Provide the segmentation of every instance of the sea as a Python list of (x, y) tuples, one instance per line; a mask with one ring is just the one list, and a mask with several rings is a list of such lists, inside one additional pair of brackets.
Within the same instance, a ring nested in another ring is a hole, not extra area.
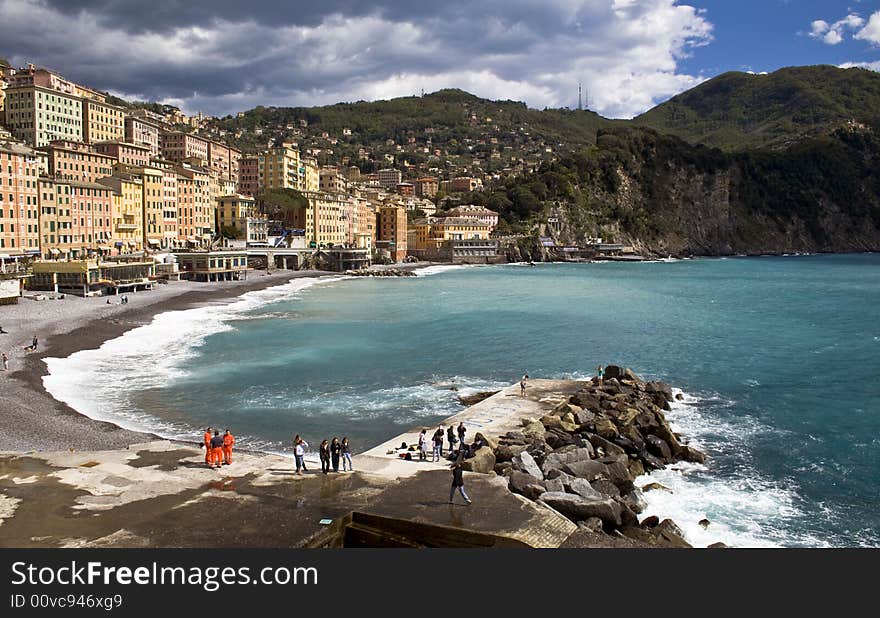
[(283, 285), (248, 293), (230, 303), (159, 314), (149, 323), (95, 349), (47, 360), (45, 387), (55, 397), (91, 417), (173, 438), (199, 440), (204, 426), (230, 427), (240, 446), (290, 454), (292, 435), (299, 433), (314, 445), (323, 438), (349, 436), (357, 453), (416, 426), (433, 424), (461, 410), (457, 396), (507, 386), (526, 373), (533, 378), (590, 378), (599, 364), (626, 365), (646, 379), (664, 380), (684, 396), (667, 415), (674, 429), (709, 456), (705, 465), (679, 463), (636, 480), (639, 486), (654, 481), (668, 488), (646, 492), (647, 514), (672, 518), (696, 547), (721, 542), (734, 547), (880, 547), (880, 254), (854, 254), (676, 260), (649, 262), (430, 267), (414, 277), (297, 279)]

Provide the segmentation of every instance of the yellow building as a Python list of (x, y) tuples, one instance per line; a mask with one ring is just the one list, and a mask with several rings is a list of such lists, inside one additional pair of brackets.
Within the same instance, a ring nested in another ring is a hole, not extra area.
[(400, 262), (406, 257), (408, 245), (407, 232), (408, 227), (407, 216), (405, 207), (394, 205), (384, 205), (379, 208), (377, 216), (377, 246), (387, 248), (395, 262)]
[(125, 116), (123, 108), (94, 99), (83, 99), (83, 141), (93, 144), (99, 142), (121, 140), (125, 139)]
[(112, 176), (99, 179), (98, 182), (109, 187), (113, 190), (112, 215), (112, 246), (121, 253), (125, 253), (143, 250), (144, 245), (143, 206), (143, 177), (133, 174), (117, 173)]
[(222, 232), (224, 228), (232, 228), (236, 233), (236, 238), (247, 239), (247, 225), (248, 219), (258, 217), (254, 198), (241, 195), (229, 195), (217, 198), (216, 215), (216, 227), (218, 234)]
[(408, 253), (421, 259), (440, 259), (444, 253), (443, 248), (449, 249), (450, 245), (456, 241), (490, 241), (490, 226), (486, 223), (475, 218), (463, 217), (452, 217), (438, 218), (431, 217), (414, 220), (410, 225), (408, 232)]
[(301, 179), (303, 189), (301, 190), (316, 192), (320, 190), (320, 169), (315, 159), (311, 158), (305, 158), (303, 161)]
[(143, 208), (143, 240), (145, 249), (156, 250), (162, 248), (165, 237), (164, 216), (165, 207), (164, 184), (164, 175), (163, 170), (150, 167), (128, 167), (127, 171), (133, 175), (139, 176), (142, 182)]
[(178, 181), (178, 236), (179, 240), (199, 246), (209, 245), (215, 233), (216, 207), (216, 198), (211, 194), (212, 186), (211, 175), (207, 168), (185, 165), (177, 167)]
[(283, 146), (270, 149), (258, 155), (258, 179), (259, 189), (261, 193), (268, 190), (289, 188), (302, 191), (305, 187), (305, 169), (298, 150), (287, 146)]

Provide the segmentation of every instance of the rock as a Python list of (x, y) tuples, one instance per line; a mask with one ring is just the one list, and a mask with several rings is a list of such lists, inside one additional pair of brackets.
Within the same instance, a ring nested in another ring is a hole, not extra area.
[(528, 441), (525, 435), (521, 432), (512, 431), (506, 433), (501, 437), (499, 441), (501, 444), (514, 445), (518, 445), (520, 444), (525, 445)]
[(675, 396), (675, 400), (679, 401), (683, 401), (684, 399), (683, 394), (681, 393), (677, 393)]
[[(508, 488), (513, 492), (524, 496), (535, 501), (540, 494), (546, 492), (545, 488), (541, 485), (541, 481), (533, 476), (523, 472), (517, 471), (513, 471), (508, 480)], [(535, 487), (541, 488), (536, 492)]]
[(727, 548), (728, 546), (722, 542), (717, 542), (707, 546), (707, 548), (717, 549), (720, 548)]
[(645, 471), (643, 465), (640, 460), (636, 459), (630, 459), (627, 465), (631, 476), (634, 479), (645, 474)]
[(495, 449), (496, 463), (501, 462), (509, 462), (513, 460), (515, 456), (526, 450), (526, 445), (506, 445), (502, 444)]
[(643, 492), (653, 491), (658, 490), (667, 491), (665, 492), (673, 493), (671, 489), (659, 483), (652, 482), (645, 485), (641, 488)]
[(666, 463), (661, 459), (646, 451), (638, 455), (645, 465), (647, 471), (665, 469)]
[(618, 498), (621, 496), (619, 488), (612, 482), (606, 479), (598, 479), (591, 482), (590, 484), (593, 489), (603, 495), (614, 498)]
[(659, 524), (660, 520), (656, 515), (652, 515), (647, 517), (641, 521), (641, 526), (647, 528), (651, 528), (655, 527)]
[(579, 391), (570, 397), (569, 402), (581, 408), (585, 411), (594, 411), (600, 409), (599, 401), (599, 397), (593, 393), (586, 391)]
[(556, 469), (562, 469), (565, 464), (571, 463), (584, 460), (591, 460), (594, 454), (592, 448), (574, 448), (576, 449), (567, 450), (563, 452), (554, 452), (547, 455), (541, 467), (546, 477), (549, 471)]
[(563, 420), (560, 423), (560, 428), (564, 431), (570, 434), (575, 433), (579, 429), (579, 425), (575, 423), (570, 423)]
[(488, 447), (494, 451), (498, 446), (498, 440), (492, 437), (487, 436), (481, 432), (477, 432), (474, 436), (474, 442), (480, 442)]
[(641, 491), (637, 488), (634, 488), (622, 497), (622, 502), (635, 513), (641, 513), (646, 509), (648, 505)]
[(545, 432), (544, 438), (545, 442), (555, 450), (572, 446), (576, 440), (572, 435), (561, 429), (555, 429), (550, 431)]
[(682, 447), (679, 442), (678, 438), (672, 430), (664, 418), (660, 417), (658, 424), (658, 427), (647, 433), (651, 433), (666, 442), (670, 450), (672, 455), (676, 455), (680, 452)]
[(496, 464), (494, 470), (496, 474), (500, 476), (508, 476), (515, 470), (511, 461), (498, 463), (496, 459)]
[(587, 520), (592, 517), (598, 517), (606, 526), (615, 528), (620, 527), (622, 506), (609, 498), (594, 500), (589, 500), (574, 494), (554, 492), (548, 492), (541, 495), (540, 500), (575, 522)]
[(704, 518), (699, 521), (698, 524), (705, 529), (707, 529), (710, 524), (710, 522), (708, 519)]
[(543, 424), (537, 421), (535, 421), (524, 427), (523, 433), (527, 438), (532, 437), (530, 438), (538, 437), (543, 439), (545, 428)]
[(690, 446), (681, 446), (678, 456), (685, 461), (702, 464), (705, 463), (706, 457), (704, 453)]
[(575, 414), (575, 419), (579, 426), (583, 426), (591, 424), (595, 421), (597, 415), (593, 412), (588, 410), (583, 410)]
[(640, 412), (637, 408), (628, 407), (617, 416), (616, 420), (618, 426), (625, 426), (629, 425), (639, 416)]
[(607, 479), (606, 465), (594, 460), (582, 460), (573, 462), (562, 464), (562, 470), (567, 473), (573, 476), (587, 479), (589, 482), (600, 478)]
[(632, 510), (621, 500), (616, 502), (621, 506), (621, 525), (625, 527), (638, 527), (639, 523), (636, 513)]
[(459, 395), (458, 398), (461, 404), (467, 406), (472, 406), (496, 394), (501, 391), (483, 391), (469, 395)]
[(465, 460), (462, 464), (462, 469), (465, 471), (487, 474), (493, 472), (496, 462), (496, 458), (494, 453), (491, 448), (484, 447), (477, 450), (471, 458)]
[(601, 519), (597, 517), (591, 517), (583, 521), (577, 523), (578, 527), (594, 533), (602, 532), (603, 528)]
[(690, 548), (691, 546), (684, 538), (683, 533), (673, 521), (669, 519), (664, 519), (654, 529), (654, 533), (662, 547), (673, 547)]
[(561, 418), (562, 422), (567, 423), (574, 425), (577, 425), (574, 414), (570, 412), (566, 412)]
[(540, 418), (540, 422), (546, 430), (561, 429), (561, 421), (560, 417), (553, 415), (546, 415)]
[(594, 489), (588, 481), (584, 479), (572, 477), (567, 477), (565, 481), (558, 479), (563, 485), (566, 492), (578, 495), (589, 500), (601, 500), (607, 496)]
[(597, 418), (594, 423), (596, 433), (600, 436), (608, 440), (612, 440), (620, 435), (616, 427), (612, 421), (606, 418)]
[(557, 478), (555, 479), (541, 481), (540, 484), (549, 492), (566, 492), (565, 488), (562, 478)]
[(645, 439), (647, 449), (652, 453), (666, 462), (672, 461), (672, 453), (670, 448), (666, 441), (654, 435), (648, 435)]
[(665, 401), (670, 402), (674, 400), (672, 390), (670, 386), (660, 381), (652, 381), (645, 384), (645, 392), (652, 394), (658, 394), (662, 395)]
[(623, 495), (632, 490), (634, 486), (627, 466), (628, 458), (624, 455), (620, 455), (613, 457), (608, 457), (598, 460), (605, 465), (604, 476), (618, 487)]
[(625, 371), (622, 367), (615, 365), (609, 365), (605, 367), (604, 376), (604, 380), (606, 384), (611, 380), (618, 380), (625, 376)]
[(543, 480), (544, 476), (543, 473), (533, 457), (528, 451), (524, 451), (512, 459), (515, 468), (529, 474), (539, 480)]
[(582, 412), (582, 408), (578, 405), (574, 404), (570, 400), (561, 403), (554, 407), (552, 414), (563, 417), (567, 414), (571, 414), (574, 415), (579, 412)]
[(606, 456), (625, 454), (625, 450), (619, 446), (609, 441), (602, 437), (595, 434), (588, 434), (587, 438), (596, 450), (602, 449)]

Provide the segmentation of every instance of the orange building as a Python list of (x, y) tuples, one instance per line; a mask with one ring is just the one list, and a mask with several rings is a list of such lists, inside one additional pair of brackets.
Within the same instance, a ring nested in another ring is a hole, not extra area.
[(48, 155), (48, 169), (49, 175), (66, 180), (74, 180), (84, 182), (94, 182), (99, 178), (113, 175), (113, 166), (116, 161), (113, 157), (96, 152), (92, 147), (85, 143), (65, 140), (55, 140), (40, 149)]
[(0, 141), (0, 254), (11, 257), (39, 253), (39, 178), (42, 165), (38, 153), (26, 145), (12, 141)]
[(376, 242), (377, 246), (387, 246), (393, 260), (397, 262), (403, 261), (407, 254), (407, 216), (405, 207), (390, 205), (380, 206), (377, 218), (377, 237)]

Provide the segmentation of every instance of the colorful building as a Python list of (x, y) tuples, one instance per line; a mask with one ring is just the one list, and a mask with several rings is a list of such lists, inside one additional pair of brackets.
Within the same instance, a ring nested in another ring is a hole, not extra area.
[(149, 150), (150, 157), (158, 157), (160, 153), (160, 138), (161, 130), (160, 125), (148, 119), (129, 115), (125, 119), (125, 134), (124, 138), (126, 142), (147, 147)]
[(125, 114), (123, 108), (97, 99), (84, 98), (82, 102), (83, 110), (83, 141), (93, 144), (99, 142), (125, 139)]
[(110, 255), (113, 250), (113, 188), (103, 184), (43, 176), (39, 180), (40, 208), (39, 228), (41, 239), (39, 250), (45, 259), (79, 259), (96, 255)]
[(112, 174), (116, 160), (111, 156), (97, 152), (89, 145), (82, 142), (66, 140), (54, 140), (47, 145), (39, 149), (48, 155), (48, 169), (49, 175), (66, 180), (75, 180), (83, 182), (94, 182), (98, 179)]
[(405, 208), (397, 205), (384, 205), (379, 208), (377, 215), (377, 237), (376, 242), (377, 246), (386, 246), (392, 258), (395, 262), (403, 261), (407, 254), (407, 216)]
[(0, 141), (0, 259), (16, 258), (19, 256), (38, 255), (40, 250), (39, 241), (39, 179), (42, 168), (42, 162), (37, 152), (24, 144), (12, 141)]
[(116, 161), (125, 165), (139, 167), (148, 166), (152, 156), (149, 147), (144, 145), (132, 143), (120, 140), (112, 140), (93, 144), (92, 146), (95, 152), (101, 154), (111, 157)]
[(83, 100), (76, 85), (56, 73), (30, 65), (8, 77), (5, 100), (6, 124), (11, 133), (18, 139), (34, 147), (44, 146), (53, 140), (64, 140), (83, 141)]
[(120, 172), (112, 176), (99, 179), (98, 183), (110, 187), (112, 191), (112, 245), (118, 253), (127, 253), (144, 250), (143, 225), (143, 180), (141, 176)]

